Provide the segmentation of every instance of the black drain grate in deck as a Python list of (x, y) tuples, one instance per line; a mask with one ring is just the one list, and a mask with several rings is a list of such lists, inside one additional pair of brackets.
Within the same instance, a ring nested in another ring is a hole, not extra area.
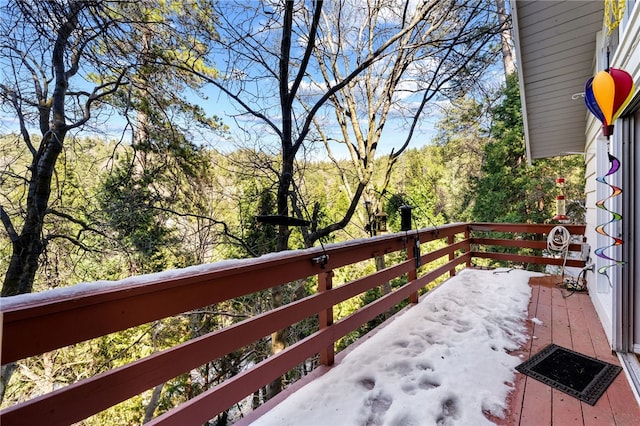
[(525, 362), (516, 367), (516, 371), (523, 373), (589, 404), (594, 405), (619, 373), (622, 368), (556, 345), (551, 344)]

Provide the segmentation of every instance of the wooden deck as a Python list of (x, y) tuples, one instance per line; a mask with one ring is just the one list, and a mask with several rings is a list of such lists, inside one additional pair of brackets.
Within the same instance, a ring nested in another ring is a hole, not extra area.
[[(529, 325), (532, 337), (522, 352), (524, 361), (549, 344), (553, 343), (619, 366), (619, 359), (611, 350), (604, 331), (589, 297), (586, 293), (572, 293), (558, 287), (559, 277), (551, 276), (531, 279), (532, 297), (529, 307)], [(530, 426), (551, 425), (563, 426), (568, 425), (640, 425), (640, 408), (633, 394), (624, 372), (621, 372), (593, 407), (523, 374), (517, 372), (516, 387), (510, 398), (510, 410), (505, 420), (497, 424)]]

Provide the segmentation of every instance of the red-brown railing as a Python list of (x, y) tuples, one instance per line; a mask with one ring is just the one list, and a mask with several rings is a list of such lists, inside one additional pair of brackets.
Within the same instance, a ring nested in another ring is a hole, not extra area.
[[(544, 239), (531, 240), (529, 236), (549, 233), (553, 225), (495, 224), (472, 224), (462, 223), (376, 237), (305, 250), (276, 253), (255, 259), (226, 261), (208, 266), (102, 285), (79, 285), (71, 291), (65, 289), (3, 299), (2, 304), (2, 364), (8, 363), (122, 330), (313, 276), (318, 276), (318, 293), (125, 365), (0, 411), (0, 423), (4, 426), (23, 424), (68, 424), (79, 421), (185, 373), (307, 318), (318, 315), (319, 327), (317, 331), (264, 361), (154, 419), (151, 424), (203, 424), (312, 356), (319, 355), (321, 364), (333, 364), (335, 342), (344, 336), (405, 300), (417, 304), (419, 291), (445, 274), (454, 275), (457, 267), (471, 266), (473, 258), (484, 258), (515, 262), (561, 265), (564, 259), (490, 251), (489, 247), (542, 250), (547, 246)], [(334, 270), (354, 263), (397, 252), (406, 253), (399, 262), (384, 269), (335, 287), (332, 280)], [(346, 317), (334, 322), (333, 306), (401, 276), (406, 277), (407, 283)], [(417, 241), (422, 244), (440, 240), (443, 247), (419, 254)], [(514, 234), (512, 239), (486, 237), (487, 231)], [(585, 226), (565, 226), (572, 234), (583, 235)], [(584, 266), (584, 260), (570, 260), (566, 266)], [(580, 252), (582, 244), (571, 244), (570, 250)]]

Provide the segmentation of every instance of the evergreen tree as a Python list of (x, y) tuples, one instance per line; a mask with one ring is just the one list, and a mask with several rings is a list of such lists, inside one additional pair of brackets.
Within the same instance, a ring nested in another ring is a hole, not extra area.
[(435, 162), (443, 167), (439, 182), (437, 183), (442, 213), (446, 222), (469, 221), (475, 200), (475, 192), (470, 190), (471, 182), (479, 176), (480, 172), (485, 145), (487, 141), (486, 118), (486, 110), (480, 102), (470, 97), (464, 97), (455, 100), (444, 110), (444, 116), (436, 125), (438, 132), (435, 138), (435, 154), (439, 159)]
[[(556, 187), (556, 178), (561, 175), (571, 177), (567, 182), (565, 191), (578, 207), (583, 196), (584, 180), (584, 164), (581, 156), (569, 156), (534, 160), (531, 166), (527, 164), (524, 139), (522, 115), (517, 74), (513, 73), (507, 76), (503, 101), (492, 110), (492, 125), (490, 131), (490, 140), (485, 147), (480, 177), (472, 180), (472, 190), (477, 194), (473, 211), (473, 220), (479, 222), (532, 223), (549, 223), (555, 213), (555, 198), (561, 189)], [(583, 218), (578, 210), (575, 215), (575, 221), (581, 222)]]
[(507, 79), (503, 103), (493, 110), (494, 122), (492, 129), (492, 139), (486, 146), (484, 152), (485, 157), (482, 166), (482, 174), (475, 182), (476, 199), (473, 211), (475, 220), (483, 222), (505, 222), (516, 221), (515, 217), (518, 210), (515, 206), (522, 201), (519, 197), (520, 188), (516, 186), (514, 180), (517, 176), (520, 166), (525, 164), (523, 130), (520, 111), (520, 102), (516, 74), (511, 74)]

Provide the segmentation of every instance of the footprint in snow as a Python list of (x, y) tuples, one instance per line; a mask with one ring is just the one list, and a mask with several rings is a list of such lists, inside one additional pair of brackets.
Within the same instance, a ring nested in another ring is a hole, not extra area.
[(389, 371), (396, 372), (399, 376), (403, 377), (409, 375), (413, 370), (413, 366), (407, 361), (399, 361), (390, 366)]
[(427, 391), (433, 389), (438, 388), (440, 385), (439, 381), (434, 378), (431, 374), (423, 374), (416, 383), (416, 377), (407, 378), (409, 381), (402, 384), (401, 388), (404, 393), (408, 395), (415, 395), (420, 390), (425, 390)]
[(365, 402), (365, 410), (368, 411), (368, 415), (364, 424), (366, 426), (375, 426), (384, 424), (384, 416), (391, 406), (393, 401), (391, 397), (382, 393), (379, 393), (368, 398)]
[(429, 377), (424, 377), (420, 380), (419, 385), (419, 387), (424, 390), (427, 390), (434, 389), (440, 386), (439, 382), (433, 378)]
[(370, 377), (366, 377), (359, 380), (358, 384), (367, 390), (372, 390), (375, 386), (375, 380)]
[(436, 420), (437, 426), (446, 426), (453, 425), (456, 419), (460, 418), (460, 412), (459, 403), (456, 397), (451, 397), (442, 401), (441, 409), (441, 413)]

